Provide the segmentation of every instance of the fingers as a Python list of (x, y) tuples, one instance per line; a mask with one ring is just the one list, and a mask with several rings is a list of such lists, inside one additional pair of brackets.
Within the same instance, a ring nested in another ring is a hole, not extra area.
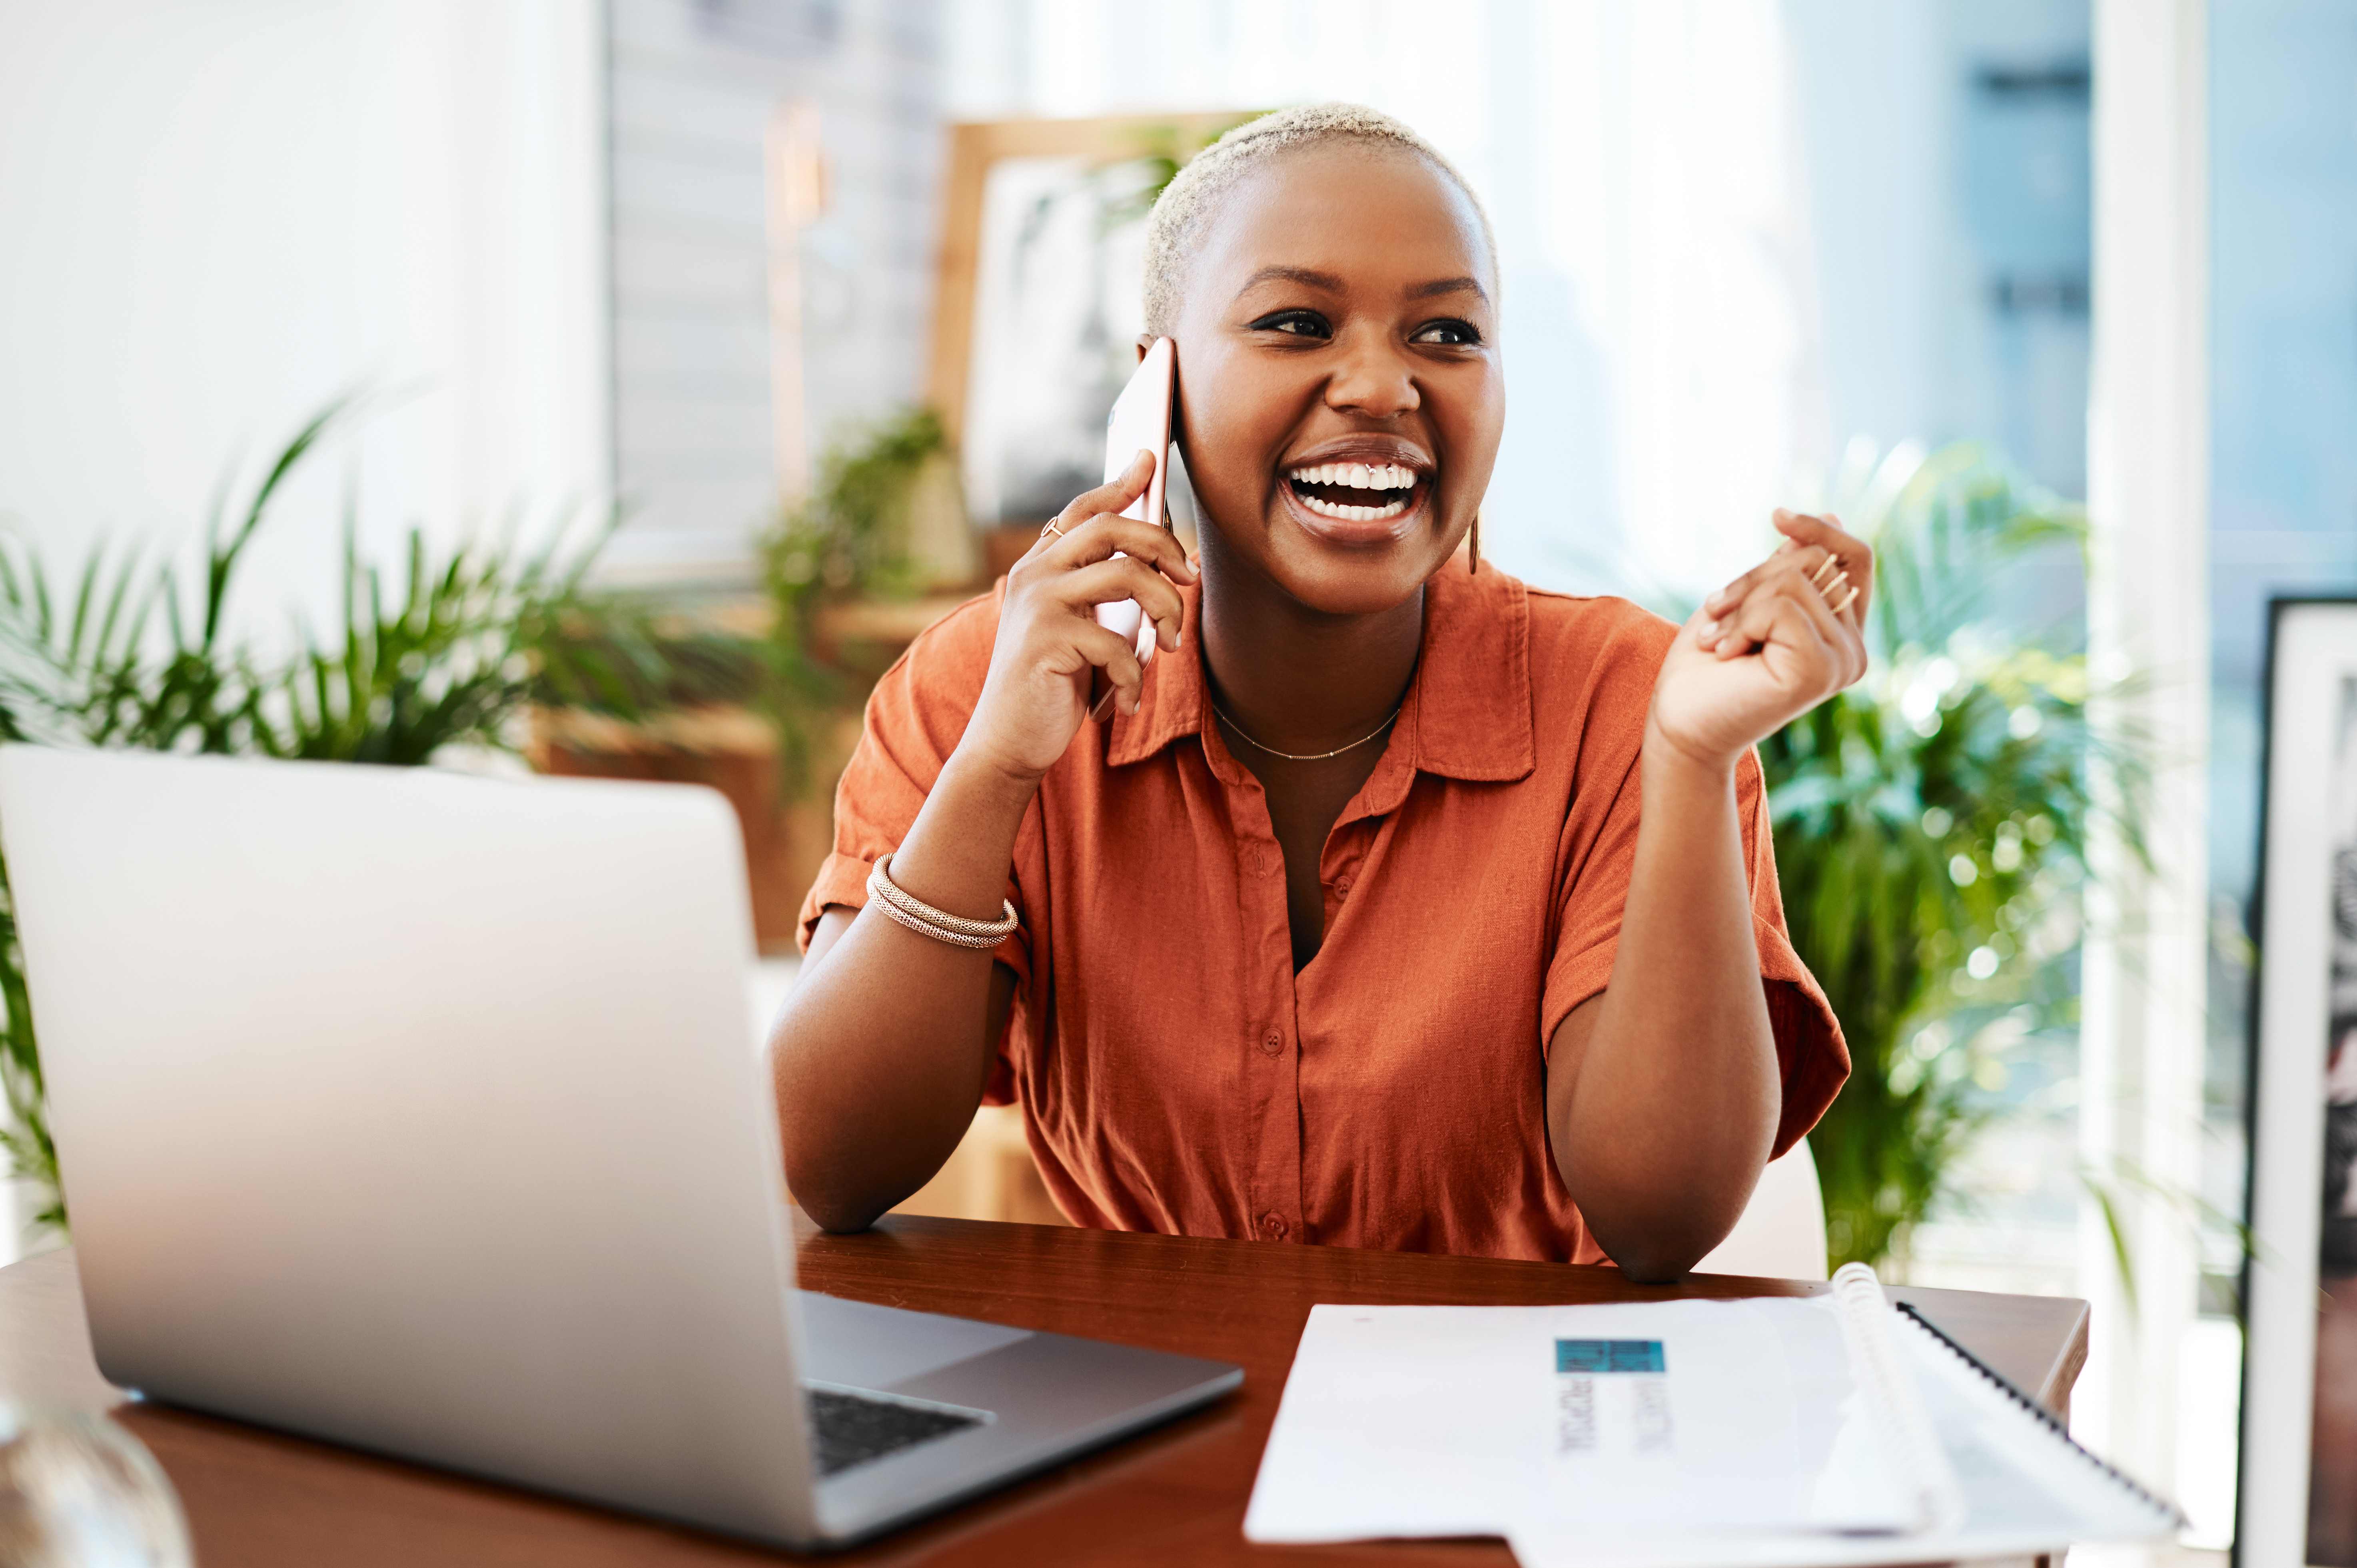
[(1813, 660), (1822, 659), (1839, 685), (1846, 686), (1865, 671), (1862, 639), (1834, 611), (1824, 595), (1797, 573), (1759, 585), (1718, 624), (1716, 639), (1704, 640), (1705, 649), (1721, 661), (1745, 657), (1780, 643)]
[(1824, 596), (1803, 582), (1796, 583), (1779, 583), (1752, 596), (1738, 613), (1735, 634), (1723, 639), (1717, 653), (1722, 660), (1738, 655), (1732, 651), (1755, 643), (1763, 648), (1773, 642), (1798, 653), (1812, 665), (1821, 663), (1835, 686), (1847, 686), (1865, 671), (1861, 645), (1852, 630), (1836, 616)]
[[(1706, 601), (1694, 626), (1697, 647), (1721, 661), (1748, 656), (1777, 644), (1825, 669), (1836, 688), (1853, 683), (1866, 672), (1867, 658), (1861, 627), (1863, 591), (1849, 575), (1842, 555), (1823, 545), (1789, 535), (1785, 547)], [(1826, 531), (1804, 530), (1814, 539), (1835, 534), (1837, 543), (1857, 543), (1815, 520), (1804, 520)]]
[(1705, 648), (1729, 658), (1751, 650), (1738, 629), (1743, 606), (1787, 583), (1801, 582), (1812, 592), (1837, 603), (1848, 594), (1835, 557), (1815, 547), (1795, 547), (1780, 551), (1706, 599), (1702, 607), (1706, 618), (1698, 629), (1698, 639)]
[(1820, 549), (1835, 559), (1857, 592), (1839, 612), (1853, 624), (1862, 627), (1872, 587), (1874, 558), (1871, 547), (1841, 529), (1837, 518), (1828, 515), (1820, 517), (1779, 509), (1770, 521), (1788, 543), (1797, 547)]
[[(1788, 539), (1765, 561), (1738, 576), (1705, 601), (1702, 607), (1715, 617), (1724, 617), (1750, 595), (1796, 571), (1808, 577), (1822, 592), (1839, 580), (1840, 568), (1838, 559), (1822, 548), (1800, 545)], [(1845, 590), (1835, 589), (1832, 596), (1837, 600)]]
[(1848, 644), (1858, 641), (1836, 611), (1854, 592), (1833, 557), (1812, 551), (1819, 563), (1813, 571), (1803, 572), (1807, 559), (1785, 572), (1771, 575), (1755, 587), (1727, 617), (1713, 650), (1722, 659), (1740, 656), (1769, 639), (1765, 632), (1753, 628), (1770, 627), (1783, 611), (1785, 599), (1830, 648), (1846, 650)]
[(1035, 549), (1032, 557), (1054, 569), (1067, 571), (1121, 553), (1137, 559), (1181, 582), (1193, 583), (1196, 574), (1177, 537), (1163, 528), (1111, 514), (1101, 514), (1065, 527), (1061, 535), (1049, 535), (1045, 551)]
[(1147, 491), (1154, 471), (1154, 454), (1143, 447), (1118, 477), (1075, 499), (1060, 516), (1080, 520), (1102, 512), (1118, 512)]
[[(1794, 618), (1801, 614), (1796, 596), (1786, 583), (1770, 583), (1754, 589), (1727, 617), (1714, 652), (1720, 660), (1742, 657), (1767, 644), (1781, 629), (1788, 637), (1797, 631), (1803, 633), (1806, 643), (1820, 641), (1818, 628), (1803, 616), (1796, 624)], [(1799, 587), (1802, 594), (1813, 593), (1804, 584)]]
[(1156, 625), (1157, 639), (1168, 651), (1178, 650), (1183, 623), (1183, 602), (1177, 585), (1193, 585), (1199, 578), (1178, 539), (1162, 530), (1130, 520), (1101, 515), (1036, 549), (1010, 574), (1010, 590), (1045, 594), (1057, 603), (1082, 609), (1094, 605), (1135, 598)]
[(1146, 492), (1154, 472), (1154, 456), (1150, 451), (1143, 448), (1117, 478), (1075, 497), (1049, 525), (1056, 532), (1043, 531), (1042, 539), (1049, 543), (1101, 515), (1117, 515)]
[(1770, 557), (1708, 597), (1701, 607), (1709, 618), (1699, 631), (1704, 648), (1717, 650), (1717, 631), (1749, 596), (1798, 572), (1846, 625), (1862, 633), (1871, 586), (1874, 556), (1869, 546), (1841, 530), (1837, 521), (1780, 510), (1773, 516), (1774, 526), (1784, 537)]
[(1044, 591), (1057, 602), (1080, 608), (1134, 598), (1155, 623), (1157, 639), (1167, 651), (1179, 649), (1183, 622), (1183, 600), (1175, 585), (1193, 585), (1199, 578), (1180, 542), (1167, 531), (1131, 520), (1100, 514), (1037, 549), (1017, 567), (1017, 585), (1028, 591)]
[(1111, 690), (1108, 695), (1120, 713), (1134, 716), (1142, 702), (1144, 670), (1128, 639), (1092, 621), (1075, 628), (1072, 644), (1089, 663), (1104, 671)]
[(1178, 650), (1184, 616), (1184, 599), (1165, 576), (1134, 557), (1123, 555), (1080, 567), (1059, 576), (1049, 589), (1053, 598), (1083, 612), (1098, 605), (1135, 600), (1156, 626), (1159, 644), (1167, 652)]

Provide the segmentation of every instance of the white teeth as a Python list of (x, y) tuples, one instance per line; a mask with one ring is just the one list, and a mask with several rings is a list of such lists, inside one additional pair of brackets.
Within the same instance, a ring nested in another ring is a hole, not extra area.
[[(1394, 499), (1382, 506), (1357, 506), (1328, 502), (1305, 495), (1297, 495), (1297, 499), (1313, 512), (1343, 521), (1378, 521), (1398, 516), (1407, 509), (1405, 499)], [(1307, 482), (1318, 483), (1323, 481), (1311, 480)]]
[(1324, 464), (1290, 470), (1286, 477), (1295, 483), (1331, 486), (1379, 492), (1412, 489), (1418, 480), (1415, 471), (1401, 465)]

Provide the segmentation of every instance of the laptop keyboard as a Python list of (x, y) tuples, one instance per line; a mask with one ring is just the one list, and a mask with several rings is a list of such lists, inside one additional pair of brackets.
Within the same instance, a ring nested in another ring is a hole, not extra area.
[(815, 1434), (817, 1469), (823, 1477), (893, 1453), (981, 1423), (978, 1416), (814, 1388), (807, 1391)]

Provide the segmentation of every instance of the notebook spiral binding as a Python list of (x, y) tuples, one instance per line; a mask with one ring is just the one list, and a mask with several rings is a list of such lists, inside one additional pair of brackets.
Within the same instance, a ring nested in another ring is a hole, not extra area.
[(1831, 1283), (1834, 1301), (1853, 1365), (1866, 1391), (1868, 1416), (1886, 1449), (1892, 1453), (1916, 1513), (1914, 1529), (1947, 1533), (1962, 1527), (1965, 1520), (1966, 1498), (1907, 1368), (1882, 1286), (1869, 1268), (1853, 1262), (1836, 1272)]
[(1896, 1309), (1978, 1374), (2116, 1483), (2154, 1508), (2171, 1516), (2179, 1529), (2190, 1522), (2180, 1509), (2108, 1462), (2092, 1453), (2071, 1437), (2066, 1423), (2053, 1412), (1979, 1359), (1940, 1328), (1910, 1303), (1895, 1302)]

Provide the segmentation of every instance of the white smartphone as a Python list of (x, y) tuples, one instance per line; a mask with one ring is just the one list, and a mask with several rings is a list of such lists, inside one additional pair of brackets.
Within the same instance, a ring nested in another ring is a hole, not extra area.
[[(1108, 417), (1103, 478), (1109, 483), (1126, 470), (1142, 449), (1155, 454), (1155, 469), (1144, 494), (1120, 515), (1168, 529), (1165, 497), (1175, 392), (1175, 344), (1168, 338), (1157, 338), (1114, 403)], [(1156, 646), (1154, 628), (1135, 599), (1098, 605), (1094, 612), (1098, 623), (1131, 639), (1142, 668), (1150, 663)]]

